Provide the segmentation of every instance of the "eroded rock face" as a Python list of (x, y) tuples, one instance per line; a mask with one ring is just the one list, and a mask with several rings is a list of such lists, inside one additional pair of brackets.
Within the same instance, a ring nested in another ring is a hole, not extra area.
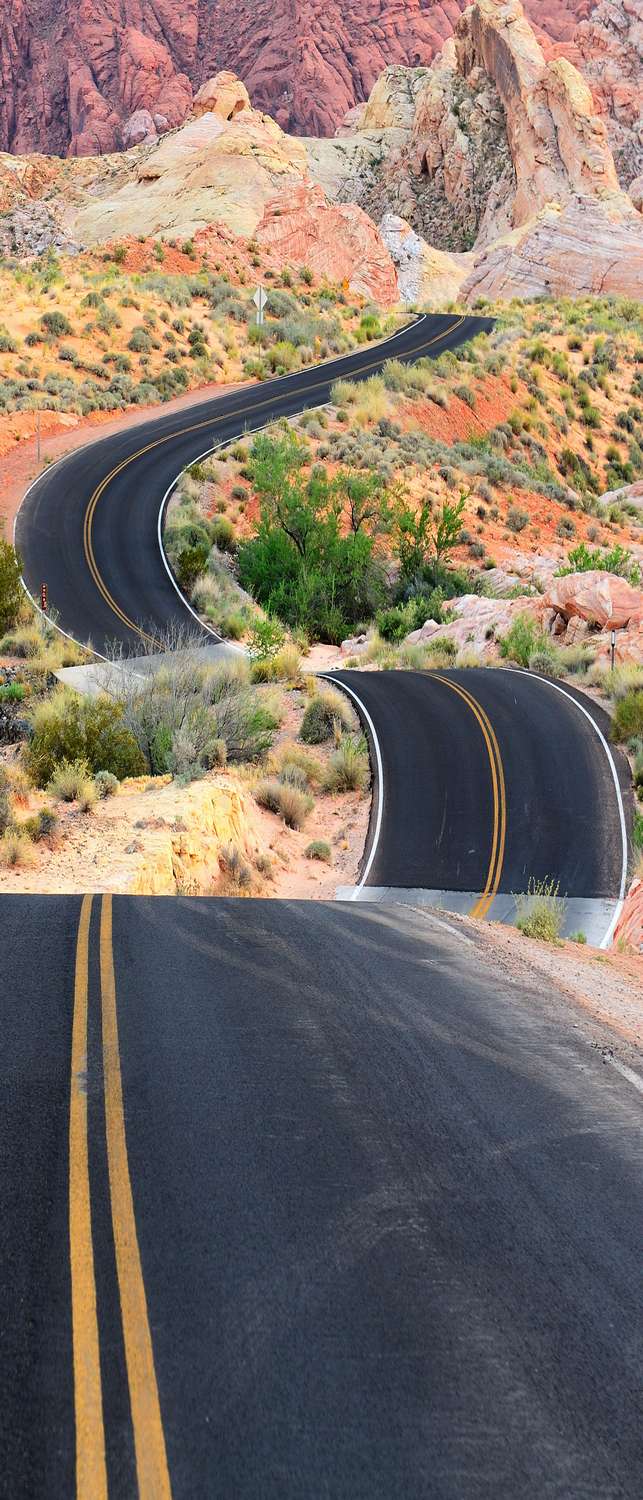
[(317, 276), (343, 282), (356, 294), (373, 298), (380, 306), (389, 307), (398, 301), (398, 288), (394, 263), (375, 225), (362, 209), (353, 204), (333, 205), (328, 203), (320, 186), (308, 182), (292, 187), (267, 204), (263, 216), (254, 231), (254, 237), (261, 248), (272, 249), (279, 263), (294, 266), (307, 265)]
[[(429, 63), (452, 31), (467, 0), (292, 0), (154, 0), (4, 0), (0, 14), (0, 148), (20, 153), (94, 154), (122, 149), (124, 123), (139, 109), (164, 115), (173, 127), (186, 118), (194, 90), (220, 67), (231, 68), (244, 80), (255, 102), (290, 132), (331, 135), (354, 103), (366, 100), (379, 74), (392, 62), (413, 66)], [(527, 9), (536, 26), (563, 46), (572, 39), (578, 18), (592, 14), (593, 0), (529, 0)]]
[(602, 0), (587, 18), (580, 22), (575, 33), (575, 41), (578, 52), (578, 64), (591, 88), (596, 108), (604, 116), (620, 182), (632, 195), (632, 186), (637, 178), (642, 183), (638, 193), (643, 199), (643, 0)]
[(427, 244), (405, 220), (394, 214), (386, 214), (380, 224), (380, 233), (396, 268), (400, 300), (405, 303), (425, 307), (441, 307), (446, 303), (458, 299), (461, 287), (471, 267), (472, 256), (468, 255), (452, 256)]
[(596, 111), (590, 87), (566, 56), (545, 56), (518, 0), (477, 0), (461, 17), (435, 64), (429, 69), (389, 69), (365, 109), (355, 135), (307, 143), (311, 170), (332, 198), (353, 197), (380, 223), (397, 214), (424, 240), (442, 252), (474, 252), (474, 262), (461, 290), (465, 299), (592, 293), (638, 295), (643, 267), (641, 215), (619, 184), (604, 118)]

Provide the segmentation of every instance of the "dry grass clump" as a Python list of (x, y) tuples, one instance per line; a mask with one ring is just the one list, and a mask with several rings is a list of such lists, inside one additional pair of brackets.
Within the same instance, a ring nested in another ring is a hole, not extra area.
[(370, 768), (366, 742), (362, 735), (345, 734), (330, 758), (324, 779), (324, 789), (329, 792), (365, 791), (370, 779)]
[(321, 762), (295, 742), (291, 741), (281, 746), (272, 759), (278, 774), (284, 777), (289, 768), (297, 769), (309, 788), (320, 785), (323, 778), (324, 769)]
[(0, 838), (0, 866), (5, 868), (30, 867), (35, 863), (35, 854), (32, 843), (27, 833), (14, 828), (7, 828)]
[(566, 907), (564, 899), (559, 896), (559, 883), (553, 880), (538, 880), (531, 878), (528, 885), (527, 893), (515, 897), (517, 914), (516, 927), (526, 936), (553, 944), (559, 943)]
[(88, 764), (84, 759), (74, 761), (62, 761), (51, 778), (47, 789), (56, 800), (67, 802), (78, 802), (81, 811), (89, 812), (95, 805), (100, 793), (90, 772)]
[(336, 725), (342, 730), (349, 730), (354, 726), (355, 720), (352, 708), (343, 694), (332, 687), (319, 689), (311, 699), (305, 711), (300, 729), (300, 739), (308, 744), (319, 744), (332, 738)]
[(274, 778), (260, 783), (255, 790), (255, 799), (260, 806), (280, 816), (286, 825), (295, 830), (300, 829), (314, 805), (314, 800), (311, 795), (291, 784)]
[(252, 884), (252, 868), (242, 852), (235, 843), (229, 843), (219, 851), (219, 862), (220, 868), (227, 882), (231, 886), (240, 892), (249, 890)]

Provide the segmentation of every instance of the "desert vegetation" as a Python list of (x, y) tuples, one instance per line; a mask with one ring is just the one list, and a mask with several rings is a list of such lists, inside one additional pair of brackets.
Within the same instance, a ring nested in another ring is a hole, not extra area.
[[(224, 266), (183, 247), (144, 241), (111, 246), (101, 253), (85, 253), (72, 260), (50, 251), (26, 264), (0, 260), (0, 433), (8, 443), (16, 426), (11, 415), (40, 411), (74, 413), (83, 417), (166, 401), (204, 383), (264, 379), (343, 352), (396, 326), (398, 320), (347, 295), (340, 287), (316, 280), (306, 271), (277, 273), (259, 262), (258, 273), (241, 258)], [(258, 328), (253, 297), (257, 274), (265, 282), (268, 294), (264, 324)]]

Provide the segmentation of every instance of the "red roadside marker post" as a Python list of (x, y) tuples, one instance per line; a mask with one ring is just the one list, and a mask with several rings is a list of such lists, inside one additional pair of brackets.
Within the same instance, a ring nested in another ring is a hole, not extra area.
[(46, 583), (41, 583), (41, 608), (43, 613), (46, 614), (47, 610), (47, 604), (48, 600), (47, 587)]

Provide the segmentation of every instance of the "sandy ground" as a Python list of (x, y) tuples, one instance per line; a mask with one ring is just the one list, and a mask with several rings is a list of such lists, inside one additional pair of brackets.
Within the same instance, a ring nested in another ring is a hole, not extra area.
[(6, 537), (11, 538), (14, 519), (26, 490), (44, 469), (46, 459), (52, 462), (95, 439), (138, 426), (160, 414), (189, 408), (213, 397), (225, 395), (239, 388), (240, 383), (226, 385), (214, 383), (190, 391), (166, 403), (134, 408), (124, 413), (94, 413), (91, 418), (84, 419), (67, 413), (49, 411), (41, 413), (41, 464), (37, 460), (36, 415), (33, 411), (12, 414), (12, 426), (20, 436), (19, 444), (13, 442), (4, 453), (0, 445), (0, 519), (4, 520)]

